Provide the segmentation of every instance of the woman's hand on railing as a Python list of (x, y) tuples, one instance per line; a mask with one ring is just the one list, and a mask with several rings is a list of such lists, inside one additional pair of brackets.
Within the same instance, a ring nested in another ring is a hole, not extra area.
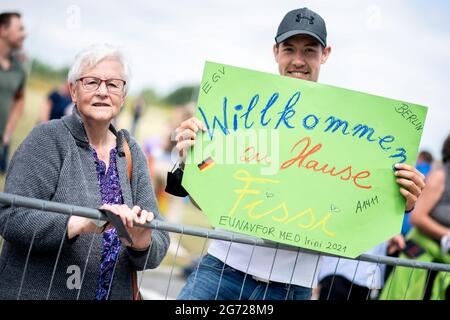
[(71, 216), (68, 222), (68, 229), (67, 231), (68, 239), (71, 239), (78, 235), (92, 233), (100, 233), (104, 231), (104, 227), (95, 225), (93, 221), (93, 220), (88, 218), (72, 215), (74, 216)]
[[(154, 218), (154, 213), (142, 209), (138, 206), (134, 206), (131, 210), (126, 204), (120, 205), (111, 205), (105, 204), (100, 208), (108, 210), (121, 218), (122, 221), (133, 242), (132, 249), (139, 250), (144, 250), (148, 249), (151, 243), (152, 229), (140, 227), (134, 224), (143, 224), (151, 222)], [(123, 243), (127, 244), (127, 240), (121, 239)], [(107, 229), (112, 227), (110, 224)]]

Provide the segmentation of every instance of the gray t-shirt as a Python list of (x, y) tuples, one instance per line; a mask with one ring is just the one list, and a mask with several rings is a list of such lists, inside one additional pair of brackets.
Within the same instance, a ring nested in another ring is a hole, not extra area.
[(22, 65), (16, 58), (12, 58), (11, 67), (7, 70), (3, 69), (0, 65), (0, 138), (2, 137), (4, 132), (10, 111), (13, 104), (16, 96), (24, 89), (26, 80), (26, 73)]

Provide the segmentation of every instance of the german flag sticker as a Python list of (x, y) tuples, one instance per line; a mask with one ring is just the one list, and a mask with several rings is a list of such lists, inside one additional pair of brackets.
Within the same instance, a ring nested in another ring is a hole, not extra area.
[(215, 164), (214, 160), (210, 157), (208, 157), (208, 158), (204, 160), (199, 164), (198, 165), (198, 169), (199, 167), (200, 171), (205, 171), (210, 168)]

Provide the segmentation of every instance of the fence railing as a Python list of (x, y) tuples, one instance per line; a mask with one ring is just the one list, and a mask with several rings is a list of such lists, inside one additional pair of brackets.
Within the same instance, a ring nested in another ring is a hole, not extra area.
[[(161, 230), (181, 235), (177, 244), (177, 252), (180, 245), (181, 238), (184, 236), (191, 236), (200, 237), (205, 239), (201, 253), (205, 253), (206, 241), (214, 239), (256, 246), (295, 251), (296, 252), (308, 252), (333, 257), (333, 255), (318, 252), (278, 243), (267, 240), (227, 231), (221, 230), (215, 230), (193, 226), (169, 223), (164, 221), (154, 220), (139, 226), (156, 230)], [(0, 193), (0, 204), (16, 207), (21, 207), (40, 210), (57, 214), (72, 215), (99, 220), (108, 221), (107, 216), (99, 210), (49, 201), (31, 198), (5, 193)], [(373, 263), (377, 266), (380, 265), (387, 265), (395, 267), (406, 267), (427, 270), (429, 273), (427, 277), (427, 285), (430, 278), (430, 271), (441, 272), (450, 272), (450, 265), (441, 263), (420, 261), (393, 257), (381, 255), (363, 254), (354, 259), (359, 265), (359, 261), (363, 261)], [(174, 273), (176, 254), (170, 270), (167, 289), (164, 296), (167, 300), (170, 286)], [(141, 285), (144, 274), (141, 274), (139, 286)], [(0, 226), (0, 231), (8, 226)], [(0, 251), (2, 243), (3, 239), (0, 238)]]

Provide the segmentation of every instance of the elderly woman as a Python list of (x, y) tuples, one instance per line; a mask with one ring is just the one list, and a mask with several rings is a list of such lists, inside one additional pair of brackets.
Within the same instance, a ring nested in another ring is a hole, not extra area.
[[(121, 217), (133, 241), (132, 247), (118, 238), (116, 230), (110, 225), (100, 226), (89, 219), (73, 215), (69, 218), (64, 215), (17, 207), (1, 208), (0, 213), (0, 231), (5, 240), (0, 262), (0, 299), (67, 299), (133, 299), (133, 274), (137, 271), (157, 267), (165, 256), (169, 243), (168, 233), (135, 226), (160, 217), (150, 181), (145, 156), (136, 142), (125, 130), (117, 131), (111, 123), (122, 107), (127, 91), (129, 69), (122, 55), (116, 48), (105, 45), (94, 45), (78, 54), (68, 76), (71, 97), (76, 106), (72, 115), (36, 126), (15, 153), (8, 173), (4, 192), (85, 207), (106, 209)], [(127, 174), (128, 165), (132, 166), (131, 182)], [(129, 149), (132, 161), (127, 161), (125, 153)]]

